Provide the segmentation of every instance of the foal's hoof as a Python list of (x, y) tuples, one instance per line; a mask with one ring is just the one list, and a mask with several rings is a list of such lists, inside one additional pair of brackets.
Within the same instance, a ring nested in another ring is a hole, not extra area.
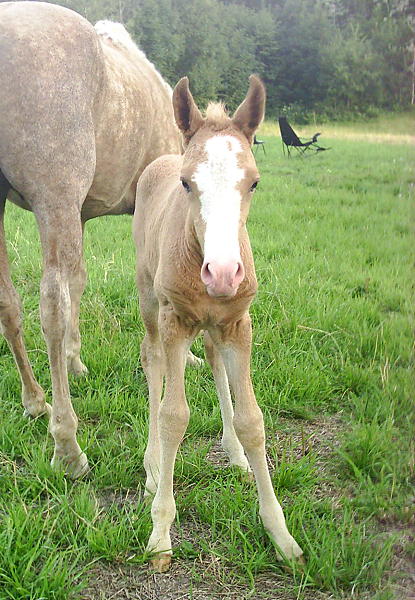
[(240, 469), (241, 473), (241, 477), (242, 481), (247, 483), (251, 483), (255, 482), (255, 478), (253, 473), (251, 469)]
[(303, 573), (307, 563), (303, 555), (293, 558), (288, 564), (286, 561), (286, 563), (282, 565), (283, 570), (291, 575), (295, 573)]
[(85, 453), (81, 452), (75, 459), (69, 461), (65, 459), (59, 457), (55, 454), (51, 462), (52, 467), (56, 470), (64, 470), (65, 474), (66, 475), (73, 480), (82, 478), (90, 471), (89, 467), (88, 460)]
[(228, 456), (231, 467), (241, 471), (245, 475), (251, 475), (247, 478), (253, 481), (253, 473), (248, 461), (242, 449), (235, 448), (222, 439), (221, 445), (223, 449)]
[(252, 481), (253, 474), (252, 469), (251, 469), (249, 464), (245, 457), (244, 456), (235, 460), (231, 459), (230, 458), (230, 463), (232, 467), (240, 471), (244, 476), (247, 475), (251, 476), (250, 478)]
[(157, 486), (155, 487), (151, 486), (147, 487), (147, 484), (146, 486), (143, 493), (143, 501), (147, 503), (151, 504), (154, 499), (155, 495), (157, 491)]
[(277, 549), (277, 556), (278, 560), (285, 561), (285, 560), (294, 561), (296, 565), (305, 564), (305, 560), (303, 556), (303, 551), (297, 543), (294, 538), (291, 538), (291, 541), (283, 546), (281, 544), (280, 548), (283, 554), (282, 556)]
[(171, 563), (171, 555), (162, 554), (157, 556), (152, 559), (151, 560), (151, 565), (153, 569), (160, 573), (163, 573), (168, 571), (170, 567)]

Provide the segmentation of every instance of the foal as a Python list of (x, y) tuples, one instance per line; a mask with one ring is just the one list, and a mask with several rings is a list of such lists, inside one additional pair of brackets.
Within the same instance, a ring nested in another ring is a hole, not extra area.
[[(287, 529), (282, 510), (274, 494), (266, 460), (263, 418), (255, 398), (250, 377), (251, 323), (248, 310), (257, 288), (253, 259), (245, 225), (252, 195), (260, 178), (250, 148), (254, 133), (264, 117), (265, 90), (261, 81), (252, 74), (247, 96), (231, 120), (219, 104), (210, 104), (204, 119), (189, 90), (187, 77), (180, 80), (173, 93), (173, 105), (177, 124), (183, 134), (186, 148), (184, 156), (168, 155), (159, 158), (146, 168), (138, 183), (133, 229), (137, 250), (137, 281), (140, 299), (140, 308), (146, 331), (141, 348), (141, 359), (149, 387), (150, 415), (149, 439), (145, 455), (146, 483), (147, 493), (155, 493), (152, 508), (153, 529), (147, 549), (156, 554), (152, 564), (160, 571), (168, 570), (171, 559), (170, 527), (175, 515), (175, 503), (173, 495), (173, 474), (175, 458), (189, 421), (189, 409), (185, 398), (184, 373), (187, 352), (198, 331), (204, 331), (207, 358), (212, 367), (224, 421), (224, 445), (233, 463), (249, 469), (243, 450), (245, 450), (257, 484), (262, 522), (279, 550), (278, 558), (301, 556), (302, 551)], [(229, 389), (228, 378), (235, 402), (234, 415)], [(166, 393), (160, 405), (164, 376)]]

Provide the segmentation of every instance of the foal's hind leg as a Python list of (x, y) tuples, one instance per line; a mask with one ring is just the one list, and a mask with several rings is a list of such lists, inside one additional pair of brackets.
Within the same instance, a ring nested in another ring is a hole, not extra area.
[(204, 334), (206, 357), (211, 367), (215, 382), (219, 399), (223, 425), (222, 446), (229, 458), (231, 464), (238, 466), (245, 471), (251, 471), (242, 446), (235, 432), (233, 424), (233, 418), (234, 414), (227, 375), (223, 361), (212, 340), (210, 334), (206, 331)]
[(5, 198), (8, 191), (0, 173), (0, 327), (12, 351), (20, 374), (22, 386), (22, 400), (26, 415), (36, 417), (46, 412), (50, 407), (45, 402), (43, 390), (35, 380), (31, 366), (29, 362), (27, 352), (23, 342), (20, 303), (18, 296), (11, 282), (6, 250), (4, 231), (4, 218)]
[(58, 206), (44, 203), (40, 197), (35, 205), (35, 212), (38, 222), (43, 250), (44, 261), (40, 303), (42, 327), (47, 346), (51, 372), (53, 401), (50, 430), (55, 442), (55, 449), (52, 463), (55, 467), (61, 464), (71, 477), (79, 477), (88, 471), (88, 461), (78, 444), (76, 438), (78, 420), (72, 406), (69, 390), (67, 368), (65, 341), (71, 317), (70, 281), (74, 279), (81, 268), (82, 254), (82, 232), (80, 211), (74, 203), (72, 195), (61, 199)]

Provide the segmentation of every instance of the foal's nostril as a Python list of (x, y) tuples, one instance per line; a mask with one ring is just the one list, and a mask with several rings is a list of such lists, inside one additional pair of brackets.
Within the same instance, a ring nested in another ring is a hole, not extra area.
[(204, 263), (201, 269), (201, 278), (203, 282), (205, 285), (209, 285), (213, 281), (214, 277), (210, 267), (210, 263)]
[(238, 262), (237, 265), (236, 271), (234, 277), (234, 285), (237, 287), (241, 283), (245, 276), (245, 271), (242, 262)]

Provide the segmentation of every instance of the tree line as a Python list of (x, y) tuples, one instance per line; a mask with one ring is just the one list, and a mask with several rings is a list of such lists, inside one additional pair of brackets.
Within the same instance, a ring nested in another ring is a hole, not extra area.
[(123, 22), (134, 39), (172, 86), (184, 75), (188, 75), (195, 98), (202, 106), (212, 99), (225, 99), (229, 108), (234, 109), (246, 93), (248, 75), (256, 71), (263, 79), (267, 88), (267, 116), (272, 117), (284, 112), (297, 120), (306, 120), (313, 112), (329, 118), (374, 114), (378, 111), (400, 109), (413, 102), (414, 36), (413, 28), (414, 0), (64, 0), (57, 3), (75, 10), (93, 22), (104, 18)]

